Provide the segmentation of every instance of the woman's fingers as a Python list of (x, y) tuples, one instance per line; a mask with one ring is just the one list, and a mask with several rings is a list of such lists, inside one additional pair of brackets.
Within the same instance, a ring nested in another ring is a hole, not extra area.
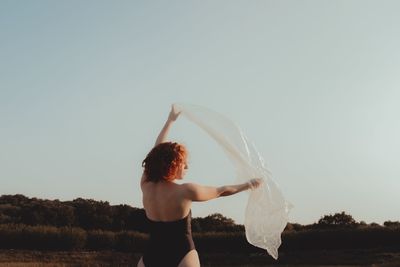
[(169, 113), (169, 118), (170, 120), (175, 121), (177, 119), (181, 112), (177, 112), (175, 109), (175, 107), (173, 104), (171, 107), (170, 115)]
[(263, 179), (261, 178), (256, 178), (252, 179), (249, 181), (250, 185), (251, 188), (253, 189), (257, 188), (263, 183)]

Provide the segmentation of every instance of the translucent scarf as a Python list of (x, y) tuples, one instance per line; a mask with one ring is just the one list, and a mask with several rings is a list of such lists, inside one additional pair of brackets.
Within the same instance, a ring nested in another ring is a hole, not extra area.
[(281, 244), (281, 234), (288, 222), (288, 215), (291, 205), (284, 198), (278, 187), (272, 179), (271, 173), (266, 167), (263, 159), (256, 149), (253, 143), (249, 141), (239, 127), (230, 120), (217, 112), (198, 106), (179, 103), (174, 105), (176, 111), (197, 125), (213, 138), (219, 144), (234, 166), (239, 182), (246, 182), (253, 178), (263, 178), (264, 183), (256, 189), (250, 191), (246, 209), (244, 222), (246, 237), (249, 243), (255, 246), (266, 250), (274, 259), (278, 259), (278, 249)]

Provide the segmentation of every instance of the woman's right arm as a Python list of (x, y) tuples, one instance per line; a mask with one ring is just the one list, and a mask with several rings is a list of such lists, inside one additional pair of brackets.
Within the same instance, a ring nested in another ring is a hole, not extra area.
[(157, 138), (154, 146), (156, 146), (161, 143), (166, 142), (168, 133), (171, 127), (173, 122), (177, 119), (181, 112), (177, 112), (174, 105), (172, 105), (171, 108), (168, 118), (160, 132)]
[(185, 193), (185, 198), (189, 199), (193, 201), (205, 201), (213, 199), (220, 197), (233, 195), (240, 192), (247, 190), (251, 188), (257, 188), (262, 183), (262, 179), (253, 179), (248, 182), (240, 184), (233, 185), (229, 185), (218, 187), (204, 186), (192, 183), (183, 184)]

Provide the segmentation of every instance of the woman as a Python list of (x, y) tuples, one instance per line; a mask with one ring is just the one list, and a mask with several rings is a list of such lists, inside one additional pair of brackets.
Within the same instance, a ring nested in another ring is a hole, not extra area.
[(166, 142), (167, 135), (172, 124), (176, 120), (179, 115), (172, 106), (169, 116), (157, 139), (154, 147), (144, 160), (142, 164), (144, 171), (141, 180), (141, 188), (143, 195), (143, 205), (150, 224), (150, 238), (148, 246), (143, 256), (138, 263), (137, 267), (195, 267), (200, 266), (199, 258), (192, 239), (191, 230), (191, 205), (193, 201), (205, 201), (224, 196), (232, 195), (251, 188), (256, 188), (262, 183), (262, 179), (253, 179), (246, 183), (218, 187), (204, 186), (192, 183), (178, 184), (174, 181), (183, 179), (188, 168), (187, 161), (187, 152), (185, 147), (179, 143)]

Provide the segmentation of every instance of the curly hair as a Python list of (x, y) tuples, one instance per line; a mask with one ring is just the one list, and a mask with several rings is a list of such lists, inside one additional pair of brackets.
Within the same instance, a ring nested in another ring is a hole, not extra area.
[(159, 144), (152, 149), (145, 158), (142, 163), (142, 167), (144, 167), (144, 172), (146, 176), (146, 181), (157, 182), (164, 180), (169, 181), (174, 180), (181, 164), (186, 162), (187, 156), (187, 151), (184, 145), (179, 144), (175, 142), (165, 142)]

